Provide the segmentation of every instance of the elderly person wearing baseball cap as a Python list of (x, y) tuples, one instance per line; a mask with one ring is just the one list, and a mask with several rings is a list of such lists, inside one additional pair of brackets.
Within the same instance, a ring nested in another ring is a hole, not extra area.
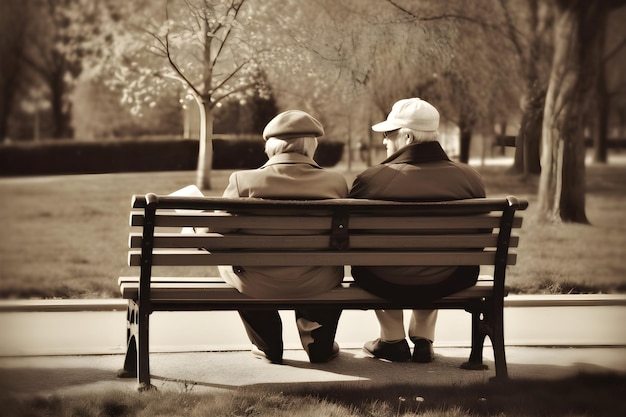
[[(320, 122), (307, 113), (299, 110), (290, 110), (279, 114), (267, 124), (263, 132), (266, 153), (269, 159), (264, 165), (257, 169), (234, 172), (222, 196), (232, 198), (244, 198), (249, 197), (283, 199), (326, 199), (347, 197), (348, 188), (344, 175), (321, 167), (312, 159), (318, 145), (317, 137), (324, 136), (324, 130)], [(271, 267), (249, 266), (220, 266), (220, 273), (225, 280), (241, 292), (255, 298), (288, 298), (312, 296), (329, 290), (340, 284), (344, 274), (343, 267)], [(335, 309), (318, 310), (299, 309), (294, 312), (302, 344), (311, 362), (325, 362), (337, 356), (339, 348), (334, 339), (341, 310)], [(249, 311), (244, 310), (239, 312), (250, 340), (253, 344), (252, 353), (273, 363), (281, 363), (283, 355), (282, 324), (277, 310)], [(297, 234), (297, 231), (285, 231), (286, 234)]]
[[(349, 197), (401, 201), (437, 201), (485, 197), (485, 189), (480, 175), (468, 165), (451, 161), (439, 143), (439, 111), (429, 103), (417, 97), (396, 101), (386, 120), (373, 126), (372, 131), (383, 133), (383, 142), (387, 150), (387, 159), (359, 174), (353, 184)], [(473, 285), (478, 277), (478, 267), (370, 267), (352, 266), (352, 274), (359, 285), (370, 292), (389, 299), (432, 299), (441, 297)], [(412, 354), (406, 338), (402, 310), (376, 310), (380, 326), (380, 337), (365, 344), (363, 348), (365, 352), (375, 357), (393, 361), (431, 362), (434, 358), (433, 345), (437, 310), (413, 310), (407, 334), (415, 346)]]

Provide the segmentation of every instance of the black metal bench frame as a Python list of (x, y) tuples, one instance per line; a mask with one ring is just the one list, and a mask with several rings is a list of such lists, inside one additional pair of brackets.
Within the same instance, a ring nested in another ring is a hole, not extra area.
[[(130, 232), (129, 266), (139, 267), (139, 276), (119, 277), (122, 298), (128, 299), (127, 330), (127, 353), (120, 377), (137, 377), (139, 389), (151, 388), (149, 361), (149, 317), (153, 311), (200, 311), (272, 308), (286, 310), (302, 307), (338, 307), (342, 309), (463, 309), (472, 315), (471, 353), (468, 361), (460, 366), (465, 369), (487, 369), (483, 362), (484, 339), (489, 336), (493, 347), (497, 380), (508, 378), (504, 342), (503, 311), (506, 267), (516, 263), (516, 254), (508, 249), (518, 247), (519, 237), (512, 235), (512, 229), (521, 227), (522, 219), (515, 212), (526, 209), (528, 202), (515, 197), (476, 199), (441, 202), (397, 202), (349, 199), (306, 201), (293, 201), (254, 199), (228, 199), (216, 197), (177, 197), (149, 194), (133, 197), (130, 226), (141, 228), (141, 232)], [(493, 266), (493, 274), (481, 277), (475, 286), (434, 301), (424, 302), (392, 302), (368, 293), (354, 284), (349, 276), (340, 287), (319, 296), (299, 299), (256, 299), (245, 296), (216, 277), (153, 276), (153, 267), (162, 265), (187, 266), (227, 265), (241, 265), (465, 265), (469, 264)], [(247, 229), (264, 226), (287, 229), (311, 226), (313, 234), (283, 237), (233, 233), (233, 229)], [(181, 227), (206, 227), (224, 229), (223, 233), (181, 234)], [(390, 228), (367, 235), (363, 227)]]

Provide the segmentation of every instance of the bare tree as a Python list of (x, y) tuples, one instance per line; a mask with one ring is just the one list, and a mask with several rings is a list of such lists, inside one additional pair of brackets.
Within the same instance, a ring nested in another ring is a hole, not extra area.
[(440, 40), (446, 48), (446, 54), (451, 58), (438, 63), (438, 82), (423, 90), (432, 96), (448, 118), (455, 121), (460, 131), (460, 147), (459, 161), (468, 162), (471, 140), (475, 130), (486, 125), (485, 121), (504, 117), (510, 113), (511, 105), (520, 92), (516, 89), (517, 71), (514, 69), (512, 55), (507, 43), (501, 40), (509, 35), (502, 24), (500, 15), (494, 12), (494, 5), (492, 1), (472, 2), (422, 2), (409, 8), (402, 5), (394, 0), (387, 0), (388, 3), (421, 25), (440, 35)]
[(584, 131), (589, 100), (596, 75), (599, 70), (603, 51), (597, 50), (597, 37), (601, 35), (598, 24), (604, 21), (606, 14), (613, 7), (624, 4), (624, 0), (595, 2), (589, 2), (585, 0), (557, 0), (556, 5), (555, 38), (555, 52), (547, 95), (543, 123), (541, 173), (538, 200), (540, 218), (545, 221), (588, 223), (585, 211), (585, 154)]
[(618, 60), (620, 54), (626, 45), (626, 32), (623, 28), (622, 20), (625, 12), (611, 17), (609, 13), (600, 17), (605, 22), (600, 22), (600, 28), (605, 28), (596, 39), (596, 48), (601, 51), (606, 51), (600, 63), (594, 84), (595, 100), (594, 110), (595, 116), (592, 122), (593, 150), (593, 161), (597, 163), (606, 163), (608, 159), (608, 134), (610, 118), (612, 110), (612, 100), (620, 90), (610, 82), (623, 72), (623, 67)]
[(548, 82), (547, 75), (549, 71), (549, 59), (551, 51), (551, 25), (552, 19), (551, 8), (544, 2), (537, 0), (528, 0), (524, 2), (512, 2), (508, 0), (498, 0), (504, 15), (504, 27), (509, 40), (517, 57), (519, 68), (523, 81), (523, 97), (521, 126), (516, 137), (515, 146), (515, 156), (512, 171), (526, 175), (531, 174), (539, 174), (541, 170), (539, 149), (540, 150), (542, 124), (546, 93)]
[[(300, 79), (286, 76), (272, 77), (272, 87), (290, 85), (276, 90), (280, 103), (285, 101), (285, 95), (298, 96), (295, 101), (306, 101), (306, 105), (324, 113), (330, 132), (347, 138), (349, 144), (357, 140), (373, 145), (369, 127), (373, 121), (385, 116), (393, 102), (403, 97), (418, 96), (434, 103), (441, 109), (443, 118), (462, 127), (461, 160), (468, 161), (471, 135), (477, 129), (489, 129), (486, 120), (501, 119), (518, 102), (517, 73), (512, 67), (514, 63), (510, 52), (501, 41), (503, 31), (501, 23), (491, 15), (491, 2), (472, 3), (464, 2), (423, 2), (404, 7), (399, 2), (378, 0), (322, 0), (312, 3), (283, 1), (283, 15), (288, 22), (279, 26), (285, 29), (285, 37), (292, 39), (295, 46), (306, 52), (307, 61), (300, 66)], [(289, 67), (294, 67), (294, 60), (289, 60)]]
[(0, 55), (2, 58), (0, 61), (0, 140), (4, 140), (8, 134), (8, 124), (14, 105), (17, 91), (22, 79), (23, 64), (22, 57), (24, 51), (28, 17), (28, 9), (22, 0), (7, 0), (0, 2)]
[(162, 17), (158, 18), (159, 10), (152, 3), (147, 17), (133, 20), (136, 35), (128, 39), (120, 30), (119, 43), (123, 52), (112, 62), (121, 63), (117, 71), (117, 82), (124, 90), (124, 100), (134, 107), (134, 111), (138, 113), (143, 105), (151, 105), (163, 89), (183, 89), (183, 96), (193, 98), (200, 115), (200, 140), (196, 184), (203, 189), (211, 189), (213, 113), (223, 100), (252, 94), (264, 88), (259, 83), (257, 59), (260, 53), (251, 43), (254, 39), (253, 32), (254, 19), (250, 17), (250, 11), (245, 9), (246, 0), (164, 0), (161, 11)]
[[(52, 120), (52, 126), (51, 138), (65, 138), (72, 137), (71, 116), (71, 103), (69, 96), (76, 79), (82, 71), (82, 60), (88, 51), (82, 48), (82, 40), (91, 36), (92, 32), (98, 26), (88, 24), (97, 8), (85, 0), (31, 0), (31, 6), (29, 12), (32, 25), (27, 29), (27, 38), (22, 59), (28, 69), (38, 78), (39, 82), (46, 90), (46, 97), (50, 104)], [(40, 88), (36, 84), (33, 88)]]

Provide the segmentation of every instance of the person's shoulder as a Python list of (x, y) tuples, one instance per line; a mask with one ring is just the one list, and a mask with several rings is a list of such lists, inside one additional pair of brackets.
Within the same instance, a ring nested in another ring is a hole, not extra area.
[(479, 178), (481, 178), (481, 176), (479, 172), (474, 168), (468, 164), (465, 163), (455, 162), (455, 165), (460, 169), (470, 174)]
[(262, 171), (260, 168), (252, 168), (254, 169), (249, 169), (234, 171), (231, 173), (231, 177), (242, 177), (258, 175), (258, 173)]
[(259, 177), (263, 175), (262, 170), (258, 169), (250, 169), (248, 170), (244, 170), (234, 171), (230, 174), (229, 179), (229, 183), (234, 184), (238, 184), (239, 187), (243, 184), (248, 184), (253, 183), (258, 180)]
[(357, 177), (370, 177), (375, 176), (381, 172), (386, 170), (390, 168), (390, 164), (379, 164), (367, 168), (362, 171), (358, 174), (357, 173)]
[(367, 173), (378, 172), (387, 168), (391, 165), (389, 164), (381, 164), (383, 163), (379, 164), (373, 165), (372, 166), (365, 168), (362, 172), (361, 170), (361, 174)]
[(323, 168), (319, 171), (321, 172), (325, 175), (334, 176), (338, 176), (343, 177), (343, 174), (338, 170), (329, 168), (325, 168), (321, 167)]
[(345, 192), (341, 192), (347, 194), (348, 183), (345, 175), (338, 171), (333, 169), (323, 169), (319, 171), (323, 173), (323, 177), (324, 182), (332, 183), (343, 190), (345, 189)]
[(456, 163), (458, 169), (462, 172), (468, 183), (470, 187), (474, 190), (473, 193), (474, 197), (486, 197), (485, 183), (481, 175), (478, 171), (468, 164), (460, 163)]

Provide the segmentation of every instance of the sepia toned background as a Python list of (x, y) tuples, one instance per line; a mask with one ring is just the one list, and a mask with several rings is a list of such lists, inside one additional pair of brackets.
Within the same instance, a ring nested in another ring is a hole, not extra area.
[[(470, 164), (484, 177), (488, 196), (518, 195), (531, 203), (524, 216), (517, 264), (506, 273), (511, 296), (586, 294), (623, 296), (626, 292), (626, 42), (625, 1), (531, 0), (314, 0), (0, 0), (0, 217), (4, 222), (0, 238), (0, 302), (38, 300), (120, 301), (117, 278), (128, 273), (126, 262), (129, 211), (132, 194), (166, 194), (192, 183), (209, 195), (221, 195), (233, 170), (253, 168), (264, 162), (262, 129), (281, 110), (302, 109), (319, 118), (326, 130), (316, 159), (328, 169), (340, 170), (350, 183), (360, 171), (385, 159), (381, 136), (371, 131), (371, 125), (384, 120), (393, 103), (403, 97), (421, 97), (441, 111), (441, 143), (452, 159)], [(584, 323), (575, 336), (588, 347), (600, 344), (584, 327), (597, 327), (584, 309)], [(0, 313), (7, 347), (20, 331), (8, 313)], [(626, 331), (614, 327), (624, 318), (623, 307), (605, 323), (616, 340), (625, 340)], [(624, 386), (623, 377), (600, 383), (594, 401), (608, 403), (602, 393)], [(574, 398), (566, 397), (545, 415), (561, 413)], [(11, 358), (6, 359), (1, 384), (11, 379)], [(547, 313), (546, 324), (563, 316)], [(598, 408), (608, 416), (619, 407)], [(524, 407), (495, 409), (523, 413)], [(386, 415), (398, 415), (395, 402)], [(530, 328), (543, 320), (533, 316)], [(452, 323), (444, 332), (458, 331)]]

